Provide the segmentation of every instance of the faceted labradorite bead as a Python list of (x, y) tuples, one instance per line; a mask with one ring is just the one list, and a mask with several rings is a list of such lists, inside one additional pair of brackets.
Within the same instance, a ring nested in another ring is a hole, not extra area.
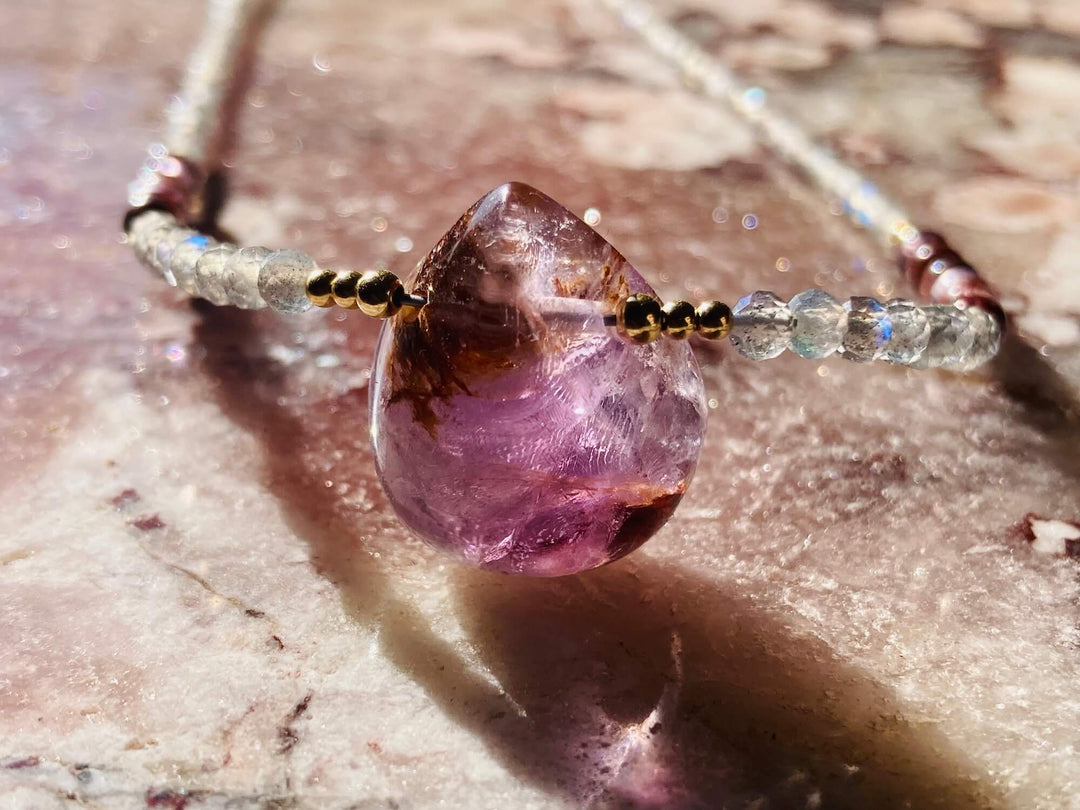
[(913, 302), (901, 299), (893, 299), (886, 305), (892, 328), (892, 333), (883, 355), (884, 359), (893, 364), (909, 364), (919, 359), (925, 350), (930, 338), (930, 326), (927, 317), (920, 307)]
[(205, 235), (195, 234), (179, 242), (172, 251), (169, 261), (169, 265), (178, 287), (190, 295), (197, 295), (195, 269), (198, 259), (209, 249), (218, 244)]
[(188, 239), (198, 235), (194, 230), (175, 226), (162, 229), (150, 238), (153, 249), (153, 263), (170, 286), (178, 286), (178, 281), (172, 269), (172, 257), (176, 247)]
[(199, 296), (218, 306), (230, 303), (224, 286), (225, 276), (224, 268), (227, 260), (236, 252), (237, 248), (231, 245), (221, 245), (205, 252), (197, 259), (195, 271), (196, 288)]
[(271, 252), (265, 247), (247, 247), (236, 252), (226, 260), (224, 274), (224, 287), (229, 303), (242, 309), (263, 309), (266, 304), (259, 292), (258, 285), (259, 272), (264, 260)]
[(788, 305), (794, 320), (791, 334), (790, 349), (803, 358), (818, 359), (829, 356), (840, 347), (847, 328), (847, 312), (840, 303), (826, 292), (812, 288), (793, 297)]
[(158, 236), (163, 236), (168, 228), (175, 227), (175, 220), (172, 216), (160, 211), (149, 210), (134, 218), (128, 235), (134, 251), (140, 262), (144, 264), (152, 264), (154, 256), (154, 247), (151, 243), (151, 239)]
[(983, 365), (997, 354), (1001, 340), (1001, 330), (998, 321), (983, 309), (973, 307), (961, 311), (970, 323), (972, 335), (972, 343), (966, 354), (947, 363), (948, 368), (958, 371), (968, 371)]
[(428, 543), (477, 566), (501, 572), (541, 576), (567, 575), (613, 561), (642, 544), (672, 515), (690, 480), (701, 449), (706, 413), (702, 380), (688, 342), (665, 339), (635, 345), (603, 325), (603, 318), (626, 294), (656, 294), (622, 255), (580, 219), (541, 192), (517, 182), (494, 189), (468, 210), (416, 269), (407, 287), (424, 291), (429, 303), (417, 312), (405, 309), (385, 321), (376, 350), (371, 387), (372, 436), (377, 470), (389, 499), (403, 522)]
[(853, 297), (846, 302), (845, 307), (848, 313), (848, 328), (842, 343), (841, 351), (846, 359), (856, 362), (869, 362), (881, 356), (891, 337), (891, 323), (886, 307), (873, 298), (863, 297)]
[(958, 362), (963, 359), (971, 348), (974, 340), (974, 331), (970, 320), (963, 311), (951, 304), (924, 306), (923, 310), (927, 316), (930, 327), (930, 335), (927, 347), (922, 356), (911, 365), (917, 368), (935, 368)]
[(787, 305), (772, 292), (757, 291), (740, 299), (733, 311), (733, 324), (729, 337), (732, 344), (741, 355), (753, 360), (764, 360), (778, 356), (789, 346), (793, 324), (792, 314)]
[(276, 311), (293, 314), (304, 312), (311, 308), (313, 304), (306, 292), (307, 279), (316, 267), (314, 260), (304, 252), (297, 250), (280, 250), (269, 254), (264, 260), (259, 272), (257, 283), (259, 293), (268, 306)]

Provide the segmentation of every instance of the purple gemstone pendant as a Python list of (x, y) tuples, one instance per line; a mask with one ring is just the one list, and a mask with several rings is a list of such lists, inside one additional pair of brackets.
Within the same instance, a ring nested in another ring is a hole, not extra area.
[(671, 339), (637, 346), (619, 339), (602, 321), (622, 296), (654, 291), (616, 249), (580, 219), (541, 192), (518, 182), (492, 190), (467, 211), (417, 268), (406, 287), (429, 300), (419, 312), (405, 310), (384, 324), (375, 355), (371, 395), (372, 433), (378, 474), (399, 518), (427, 542), (481, 568), (543, 577), (569, 574), (612, 562), (641, 545), (671, 517), (693, 475), (706, 426), (703, 384), (689, 344)]

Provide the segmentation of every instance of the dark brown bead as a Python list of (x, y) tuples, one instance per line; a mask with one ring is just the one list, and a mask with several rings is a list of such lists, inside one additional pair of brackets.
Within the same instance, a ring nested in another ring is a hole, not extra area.
[(928, 272), (923, 277), (920, 293), (924, 298), (928, 298), (938, 303), (952, 303), (964, 292), (974, 287), (979, 281), (978, 275), (972, 268), (962, 265), (950, 265), (938, 273), (934, 267), (928, 268)]
[(137, 214), (148, 209), (165, 210), (185, 222), (194, 221), (200, 214), (200, 197), (205, 181), (203, 174), (197, 165), (184, 158), (175, 156), (154, 157), (145, 167), (131, 187), (128, 200), (131, 208), (124, 217), (125, 233)]
[(929, 231), (920, 231), (914, 238), (902, 242), (899, 247), (899, 261), (906, 277), (913, 286), (917, 286), (927, 263), (940, 253), (948, 249), (946, 242), (940, 235)]
[(954, 266), (949, 268), (943, 273), (933, 276), (927, 276), (933, 281), (926, 296), (936, 303), (951, 304), (964, 295), (971, 294), (983, 289), (989, 290), (975, 270), (966, 266)]
[(953, 251), (946, 249), (930, 258), (917, 272), (917, 277), (910, 279), (922, 297), (928, 297), (931, 289), (939, 277), (950, 268), (966, 266), (964, 260)]
[(919, 231), (915, 237), (902, 242), (899, 247), (899, 261), (908, 280), (921, 296), (930, 298), (938, 303), (955, 304), (961, 308), (972, 306), (981, 308), (996, 319), (1003, 332), (1006, 326), (1006, 317), (998, 296), (992, 287), (949, 246), (943, 237), (931, 231)]

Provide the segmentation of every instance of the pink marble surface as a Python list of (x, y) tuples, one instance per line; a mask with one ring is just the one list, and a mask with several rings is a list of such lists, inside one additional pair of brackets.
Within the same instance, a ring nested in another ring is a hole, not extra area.
[[(728, 55), (822, 137), (943, 231), (1006, 292), (1022, 332), (996, 365), (976, 377), (786, 358), (754, 365), (727, 351), (701, 351), (711, 412), (701, 471), (674, 520), (650, 544), (616, 565), (574, 578), (533, 582), (464, 570), (424, 547), (398, 526), (373, 476), (365, 400), (376, 325), (359, 316), (321, 312), (291, 320), (190, 305), (137, 267), (117, 232), (125, 185), (160, 120), (200, 21), (201, 5), (44, 0), (0, 6), (0, 421), (4, 527), (0, 534), (0, 808), (347, 808), (1080, 807), (1080, 644), (1077, 563), (1061, 553), (1080, 516), (1080, 214), (1080, 63), (1074, 0), (928, 0), (922, 3), (693, 0), (670, 10), (711, 48)], [(601, 231), (668, 295), (735, 297), (760, 286), (787, 296), (814, 284), (841, 294), (900, 292), (889, 259), (751, 140), (726, 112), (704, 106), (591, 3), (383, 2), (286, 2), (268, 34), (243, 122), (226, 225), (252, 242), (304, 246), (325, 263), (407, 270), (478, 195), (508, 178), (533, 183), (577, 212), (598, 208)]]

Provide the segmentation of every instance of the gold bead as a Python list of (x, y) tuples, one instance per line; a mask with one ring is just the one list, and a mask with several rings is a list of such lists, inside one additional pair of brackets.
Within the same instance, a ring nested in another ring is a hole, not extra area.
[(333, 299), (337, 306), (348, 309), (355, 309), (358, 305), (356, 298), (357, 286), (362, 275), (354, 270), (338, 272), (331, 283), (331, 290)]
[(732, 312), (726, 304), (714, 300), (704, 302), (698, 306), (696, 312), (699, 333), (705, 338), (714, 340), (724, 338), (730, 333), (732, 325)]
[(404, 289), (397, 276), (384, 270), (366, 272), (359, 280), (356, 291), (356, 297), (360, 310), (371, 317), (386, 318), (391, 317), (399, 311)]
[(332, 307), (334, 303), (331, 285), (336, 275), (335, 271), (327, 269), (315, 269), (306, 281), (306, 295), (316, 307)]
[(648, 343), (658, 339), (662, 330), (662, 311), (659, 302), (650, 295), (636, 294), (623, 299), (619, 304), (616, 311), (616, 321), (618, 332), (627, 339), (636, 343)]
[(665, 334), (674, 339), (686, 339), (697, 329), (698, 323), (696, 311), (691, 303), (684, 301), (673, 301), (665, 304), (662, 308), (662, 327)]

